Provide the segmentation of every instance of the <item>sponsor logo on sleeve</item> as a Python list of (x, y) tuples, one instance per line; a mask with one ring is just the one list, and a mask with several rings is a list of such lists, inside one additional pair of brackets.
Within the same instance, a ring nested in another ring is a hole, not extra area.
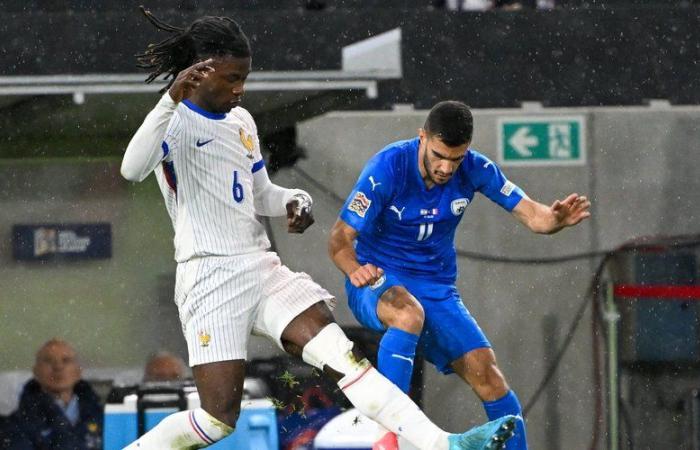
[(469, 200), (466, 198), (460, 198), (453, 200), (451, 203), (451, 211), (453, 215), (458, 216), (462, 214), (465, 210), (469, 204)]
[(510, 196), (511, 192), (512, 193), (516, 186), (511, 182), (510, 181), (506, 181), (506, 182), (503, 186), (500, 191), (500, 193), (506, 196)]
[(348, 207), (349, 210), (355, 212), (359, 216), (363, 218), (365, 217), (366, 213), (369, 208), (371, 204), (371, 199), (370, 201), (362, 191), (358, 191), (353, 198)]

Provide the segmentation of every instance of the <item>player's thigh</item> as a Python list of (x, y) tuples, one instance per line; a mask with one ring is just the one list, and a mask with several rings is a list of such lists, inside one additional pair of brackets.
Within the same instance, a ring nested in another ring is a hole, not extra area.
[(353, 314), (360, 324), (369, 329), (380, 332), (385, 331), (387, 327), (380, 317), (378, 312), (380, 299), (389, 291), (398, 288), (405, 289), (402, 282), (392, 274), (386, 273), (378, 282), (371, 286), (357, 287), (353, 286), (347, 278), (345, 285), (348, 300), (348, 304)]
[(425, 312), (425, 322), (421, 340), (421, 346), (427, 360), (433, 363), (440, 372), (447, 374), (454, 372), (450, 364), (457, 359), (473, 350), (483, 348), (490, 348), (491, 345), (485, 334), (476, 321), (463, 304), (455, 288), (443, 301), (426, 301), (422, 302)]
[(176, 299), (185, 338), (187, 342), (190, 366), (194, 366), (222, 361), (245, 360), (247, 355), (247, 345), (262, 292), (262, 280), (256, 267), (257, 263), (255, 255), (250, 255), (245, 258), (233, 257), (228, 258), (212, 257), (203, 258), (179, 265), (175, 291), (180, 294)]
[(199, 395), (202, 408), (210, 414), (233, 427), (239, 414), (243, 391), (245, 372), (245, 360), (231, 360), (197, 365), (192, 368), (193, 375)]
[(301, 342), (305, 336), (314, 335), (318, 327), (328, 323), (332, 318), (330, 311), (335, 307), (335, 298), (327, 291), (312, 280), (305, 272), (294, 272), (282, 265), (276, 255), (269, 253), (268, 260), (267, 276), (263, 284), (264, 288), (260, 305), (256, 314), (253, 333), (268, 337), (281, 348), (285, 349), (282, 338), (289, 325), (299, 317), (308, 310), (313, 316), (297, 321), (294, 327), (298, 334), (294, 336), (296, 342)]

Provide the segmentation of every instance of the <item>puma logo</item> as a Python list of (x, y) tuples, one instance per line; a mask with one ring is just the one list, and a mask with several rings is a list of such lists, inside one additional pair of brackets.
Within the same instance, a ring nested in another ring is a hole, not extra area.
[(413, 359), (402, 355), (396, 354), (394, 354), (390, 355), (394, 358), (395, 358), (407, 361), (412, 365), (413, 365), (414, 361)]
[(372, 191), (374, 191), (376, 186), (378, 186), (382, 184), (381, 182), (375, 182), (373, 176), (369, 176), (369, 180), (372, 185)]
[(488, 168), (489, 165), (493, 165), (492, 161), (490, 161), (486, 162), (483, 166), (483, 168), (486, 168), (484, 169)]
[(391, 205), (389, 209), (397, 214), (400, 222), (402, 219), (402, 214), (405, 209), (405, 207), (401, 208), (401, 210), (398, 209), (395, 205)]

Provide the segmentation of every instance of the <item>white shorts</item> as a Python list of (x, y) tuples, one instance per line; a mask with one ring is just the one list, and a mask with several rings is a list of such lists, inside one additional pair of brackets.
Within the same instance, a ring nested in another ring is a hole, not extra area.
[(302, 312), (322, 300), (332, 309), (336, 306), (334, 297), (316, 283), (305, 272), (295, 273), (288, 269), (272, 251), (234, 256), (197, 258), (178, 264), (176, 278), (175, 299), (188, 348), (190, 366), (229, 360), (246, 359), (248, 339), (251, 333), (269, 337), (282, 349), (281, 335), (288, 324)]

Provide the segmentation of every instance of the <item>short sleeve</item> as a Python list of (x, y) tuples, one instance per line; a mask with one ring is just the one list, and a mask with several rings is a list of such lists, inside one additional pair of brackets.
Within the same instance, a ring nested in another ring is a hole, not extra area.
[(251, 114), (246, 110), (239, 107), (241, 116), (246, 126), (239, 129), (239, 137), (243, 145), (249, 153), (249, 157), (253, 160), (252, 173), (254, 173), (260, 170), (265, 166), (263, 156), (262, 156), (260, 143), (257, 126)]
[(513, 210), (520, 200), (526, 196), (523, 190), (512, 182), (508, 180), (499, 167), (492, 161), (483, 155), (470, 149), (470, 177), (473, 181), (477, 190), (509, 212)]
[(376, 156), (367, 163), (354, 187), (342, 208), (339, 217), (358, 232), (362, 232), (370, 228), (393, 195), (393, 189), (394, 185), (392, 173), (384, 158)]

